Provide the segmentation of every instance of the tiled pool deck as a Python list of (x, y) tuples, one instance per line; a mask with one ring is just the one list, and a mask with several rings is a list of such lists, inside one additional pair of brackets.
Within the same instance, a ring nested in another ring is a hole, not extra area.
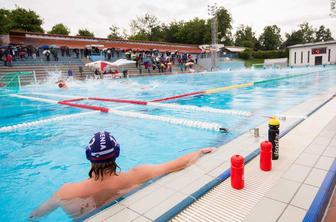
[[(240, 191), (232, 189), (230, 185), (230, 179), (225, 180), (202, 197), (194, 202), (196, 197), (195, 192), (208, 183), (214, 180), (230, 166), (229, 159), (234, 153), (246, 156), (256, 149), (263, 140), (267, 139), (267, 123), (260, 126), (260, 137), (255, 139), (251, 133), (245, 134), (219, 148), (215, 153), (204, 156), (197, 163), (182, 171), (170, 174), (160, 179), (119, 202), (87, 219), (86, 221), (151, 221), (168, 219), (167, 212), (171, 212), (178, 203), (188, 201), (194, 203), (173, 218), (172, 221), (283, 221), (302, 221), (336, 157), (336, 98), (334, 98), (284, 136), (280, 141), (280, 159), (273, 162), (273, 169), (269, 172), (259, 171), (259, 157), (255, 158), (245, 166), (245, 181), (246, 187)], [(314, 97), (284, 113), (288, 117), (286, 121), (281, 122), (281, 129), (283, 130), (298, 122), (299, 117), (305, 116), (333, 95), (334, 90)]]

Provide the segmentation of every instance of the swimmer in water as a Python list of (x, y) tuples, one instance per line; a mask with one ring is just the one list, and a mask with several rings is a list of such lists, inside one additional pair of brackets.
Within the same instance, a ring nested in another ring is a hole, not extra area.
[(108, 132), (97, 132), (91, 139), (86, 149), (86, 158), (91, 162), (91, 168), (88, 174), (89, 178), (80, 182), (64, 184), (50, 199), (33, 212), (31, 213), (30, 218), (35, 219), (47, 214), (60, 207), (74, 219), (78, 219), (82, 216), (112, 201), (126, 193), (137, 186), (153, 178), (184, 169), (197, 161), (203, 155), (214, 151), (214, 148), (204, 148), (192, 153), (187, 154), (172, 161), (160, 164), (147, 165), (143, 165), (135, 167), (126, 172), (119, 172), (120, 169), (116, 162), (116, 158), (119, 156), (120, 146), (114, 137)]
[(62, 89), (67, 89), (68, 87), (65, 82), (64, 80), (60, 80), (56, 82), (57, 86)]

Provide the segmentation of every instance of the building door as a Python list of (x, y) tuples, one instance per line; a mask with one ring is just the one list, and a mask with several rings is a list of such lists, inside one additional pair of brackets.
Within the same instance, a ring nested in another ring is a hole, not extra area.
[(322, 65), (322, 56), (316, 56), (315, 59), (315, 65)]

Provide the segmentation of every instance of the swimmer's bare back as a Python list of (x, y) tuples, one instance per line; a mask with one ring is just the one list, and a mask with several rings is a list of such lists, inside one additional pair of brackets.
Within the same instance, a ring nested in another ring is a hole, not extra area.
[(203, 155), (214, 151), (214, 148), (206, 148), (187, 154), (175, 160), (166, 163), (155, 165), (146, 165), (138, 166), (126, 172), (115, 175), (105, 175), (103, 180), (95, 180), (92, 178), (76, 183), (68, 183), (63, 185), (47, 202), (42, 205), (29, 216), (32, 219), (40, 217), (50, 212), (59, 207), (62, 207), (66, 213), (75, 219), (84, 215), (123, 195), (135, 187), (153, 178), (176, 171), (186, 168), (198, 160), (197, 159)]

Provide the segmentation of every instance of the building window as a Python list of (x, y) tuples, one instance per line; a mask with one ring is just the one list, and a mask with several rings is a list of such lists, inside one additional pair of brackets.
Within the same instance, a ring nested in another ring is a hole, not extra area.
[(310, 61), (310, 51), (308, 51), (307, 54), (307, 62), (309, 65)]
[(303, 52), (301, 52), (301, 65), (303, 62)]
[(296, 51), (294, 54), (294, 64), (296, 64)]
[(328, 49), (328, 62), (330, 62), (331, 53), (331, 49)]

